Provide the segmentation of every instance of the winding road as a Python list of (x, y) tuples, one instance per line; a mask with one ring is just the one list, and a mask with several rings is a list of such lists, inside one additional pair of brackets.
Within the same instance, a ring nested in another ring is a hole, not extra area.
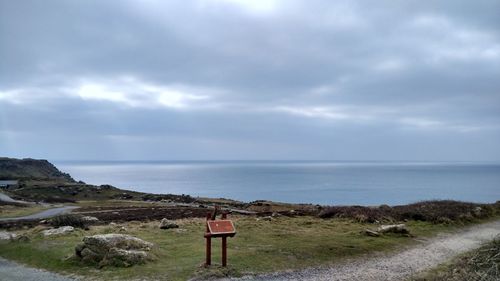
[(26, 216), (9, 218), (0, 218), (0, 221), (9, 221), (24, 220), (43, 219), (52, 217), (66, 213), (67, 213), (74, 209), (78, 208), (80, 207), (74, 206), (65, 206), (61, 207), (57, 207), (42, 211), (41, 212)]
[[(57, 207), (42, 211), (31, 215), (19, 217), (5, 218), (0, 218), (0, 221), (9, 221), (24, 220), (43, 219), (48, 218), (67, 213), (74, 209), (80, 208), (76, 206), (64, 206), (62, 207)], [(32, 202), (27, 202), (23, 201), (15, 200), (5, 194), (0, 192), (0, 201), (8, 202), (12, 202), (31, 205), (35, 204)]]
[[(39, 269), (31, 268), (7, 260), (0, 257), (0, 280), (11, 281), (72, 281), (73, 279)], [(66, 206), (62, 207), (58, 207), (42, 211), (38, 213), (22, 217), (4, 218), (0, 218), (0, 221), (13, 221), (20, 220), (43, 219), (66, 213), (78, 207), (74, 206)], [(0, 192), (0, 201), (28, 204), (32, 204), (34, 203), (15, 200)]]

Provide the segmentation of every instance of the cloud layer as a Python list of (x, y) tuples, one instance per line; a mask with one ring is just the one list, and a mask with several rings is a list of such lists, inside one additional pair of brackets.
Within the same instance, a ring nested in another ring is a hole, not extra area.
[(500, 26), (498, 1), (442, 1), (435, 3), (416, 1), (267, 1), (261, 0), (137, 1), (0, 1), (0, 154), (19, 157), (29, 156), (56, 159), (304, 159), (387, 160), (500, 160)]

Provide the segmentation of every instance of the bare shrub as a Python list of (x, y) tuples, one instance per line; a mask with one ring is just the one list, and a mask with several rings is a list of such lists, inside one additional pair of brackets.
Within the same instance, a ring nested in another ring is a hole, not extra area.
[(84, 229), (88, 227), (88, 221), (83, 218), (83, 216), (74, 214), (63, 214), (65, 215), (60, 215), (55, 217), (50, 220), (50, 224), (55, 227), (67, 226), (71, 226)]

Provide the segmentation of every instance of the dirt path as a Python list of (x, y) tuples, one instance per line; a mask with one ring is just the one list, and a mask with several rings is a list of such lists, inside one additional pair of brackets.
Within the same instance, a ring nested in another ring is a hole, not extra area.
[(331, 281), (336, 280), (350, 281), (365, 280), (375, 281), (382, 280), (403, 280), (410, 277), (416, 273), (429, 269), (436, 266), (457, 255), (478, 247), (483, 243), (493, 239), (500, 234), (500, 220), (480, 225), (476, 225), (469, 228), (453, 234), (443, 234), (431, 239), (427, 240), (416, 246), (406, 249), (401, 252), (389, 254), (381, 254), (367, 258), (355, 259), (349, 260), (327, 268), (313, 268), (300, 271), (279, 273), (256, 276), (247, 276), (242, 278), (222, 279), (221, 280), (273, 281), (306, 280), (327, 280)]

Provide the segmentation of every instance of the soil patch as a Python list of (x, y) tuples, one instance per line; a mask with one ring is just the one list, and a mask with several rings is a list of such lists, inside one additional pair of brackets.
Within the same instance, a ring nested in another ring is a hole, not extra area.
[(186, 218), (201, 217), (206, 217), (207, 212), (211, 212), (209, 209), (196, 207), (139, 207), (131, 208), (123, 207), (107, 208), (99, 207), (95, 208), (87, 207), (76, 212), (74, 212), (79, 214), (96, 217), (101, 221), (106, 222), (144, 221), (155, 220), (160, 220), (164, 218), (171, 220)]

